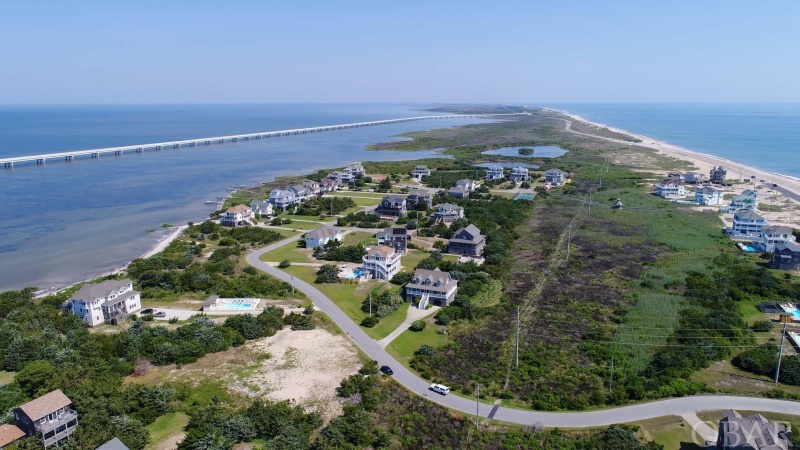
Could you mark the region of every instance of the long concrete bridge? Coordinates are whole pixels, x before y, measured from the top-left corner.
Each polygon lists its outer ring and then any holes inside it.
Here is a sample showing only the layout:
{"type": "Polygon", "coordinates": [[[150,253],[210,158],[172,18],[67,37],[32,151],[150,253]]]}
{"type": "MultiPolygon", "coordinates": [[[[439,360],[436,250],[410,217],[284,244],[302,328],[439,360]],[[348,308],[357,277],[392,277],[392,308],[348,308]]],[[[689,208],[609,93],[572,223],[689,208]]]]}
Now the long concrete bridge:
{"type": "Polygon", "coordinates": [[[437,119],[480,118],[489,118],[530,114],[528,113],[513,113],[509,114],[442,115],[403,118],[316,127],[223,136],[202,138],[156,143],[104,148],[87,150],[68,151],[35,155],[25,155],[0,159],[5,168],[13,168],[16,163],[35,163],[43,166],[47,160],[60,159],[70,162],[80,157],[98,158],[102,155],[110,154],[120,156],[127,152],[143,153],[147,151],[159,151],[172,148],[206,146],[216,144],[263,139],[320,132],[389,124],[413,121],[437,119]]]}

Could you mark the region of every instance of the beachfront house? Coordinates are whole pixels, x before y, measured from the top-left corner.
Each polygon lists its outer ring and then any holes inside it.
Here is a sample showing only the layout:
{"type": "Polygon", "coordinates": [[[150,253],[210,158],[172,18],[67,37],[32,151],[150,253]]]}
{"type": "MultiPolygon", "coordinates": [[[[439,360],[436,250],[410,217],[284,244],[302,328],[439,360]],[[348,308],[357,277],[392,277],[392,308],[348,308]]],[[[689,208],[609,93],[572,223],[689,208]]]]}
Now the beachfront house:
{"type": "Polygon", "coordinates": [[[78,415],[72,408],[72,401],[60,390],[55,390],[35,399],[16,408],[13,413],[16,426],[28,436],[38,436],[45,447],[51,446],[67,439],[74,433],[78,425],[78,415]]]}
{"type": "Polygon", "coordinates": [[[410,209],[412,207],[418,210],[421,208],[425,210],[431,207],[433,202],[432,194],[426,191],[420,190],[413,190],[407,195],[406,199],[407,205],[410,209]]]}
{"type": "Polygon", "coordinates": [[[417,303],[420,309],[424,309],[429,303],[441,306],[447,306],[456,296],[458,288],[458,283],[456,279],[451,278],[449,273],[437,268],[433,270],[416,269],[412,279],[405,287],[405,293],[406,299],[417,303]]]}
{"type": "Polygon", "coordinates": [[[220,215],[220,226],[233,227],[250,225],[253,217],[253,211],[249,206],[243,205],[238,205],[228,208],[226,211],[220,215]]]}
{"type": "Polygon", "coordinates": [[[692,172],[687,172],[684,176],[684,181],[687,183],[697,184],[702,182],[703,177],[700,173],[692,172]]]}
{"type": "Polygon", "coordinates": [[[340,230],[330,225],[326,224],[312,230],[305,234],[305,249],[314,249],[320,247],[325,247],[330,242],[334,240],[343,241],[342,234],[340,230]]]}
{"type": "Polygon", "coordinates": [[[442,222],[448,224],[453,222],[459,219],[464,218],[464,208],[460,206],[447,203],[442,203],[437,205],[433,216],[437,222],[442,222]]]}
{"type": "Polygon", "coordinates": [[[545,182],[550,184],[554,186],[559,186],[565,183],[565,176],[564,172],[558,169],[552,168],[554,169],[548,169],[545,173],[545,182]]]}
{"type": "Polygon", "coordinates": [[[427,165],[416,165],[414,169],[410,172],[412,177],[420,180],[430,176],[431,172],[427,165]]]}
{"type": "Polygon", "coordinates": [[[702,205],[710,206],[723,204],[724,200],[721,191],[715,189],[710,187],[704,187],[698,188],[695,192],[695,200],[697,204],[702,205]]]}
{"type": "Polygon", "coordinates": [[[459,229],[452,238],[448,242],[448,253],[463,256],[467,256],[476,258],[482,256],[486,238],[475,225],[470,224],[469,226],[459,229]]]}
{"type": "Polygon", "coordinates": [[[477,186],[476,187],[476,183],[474,180],[466,179],[461,179],[456,182],[455,186],[458,187],[462,188],[468,192],[468,193],[474,191],[477,186]]]}
{"type": "Polygon", "coordinates": [[[327,174],[326,178],[331,180],[337,185],[341,185],[350,183],[350,173],[345,176],[342,172],[336,171],[327,174]],[[347,179],[345,182],[345,177],[347,179]]]}
{"type": "Polygon", "coordinates": [[[393,248],[395,252],[405,256],[407,251],[407,247],[410,236],[407,229],[401,226],[391,226],[377,232],[376,235],[379,246],[385,246],[393,248]]]}
{"type": "Polygon", "coordinates": [[[771,252],[774,250],[775,246],[779,244],[792,243],[796,242],[796,238],[793,234],[793,228],[786,226],[778,226],[772,225],[764,228],[763,231],[762,242],[767,252],[771,252]]]}
{"type": "Polygon", "coordinates": [[[737,211],[734,215],[732,231],[732,237],[761,237],[765,228],[769,226],[769,222],[753,210],[746,210],[742,211],[737,211]]]}
{"type": "Polygon", "coordinates": [[[754,190],[747,189],[740,194],[735,196],[732,200],[728,208],[728,212],[734,212],[742,210],[757,210],[758,202],[758,195],[754,190]]]}
{"type": "Polygon", "coordinates": [[[681,199],[686,197],[685,183],[668,179],[666,179],[655,185],[655,194],[666,199],[681,199]]]}
{"type": "Polygon", "coordinates": [[[0,427],[0,450],[1,450],[18,441],[26,437],[26,434],[18,427],[12,424],[2,424],[0,427]]]}
{"type": "Polygon", "coordinates": [[[252,212],[255,217],[265,218],[273,216],[274,210],[273,205],[267,200],[253,200],[250,205],[252,212]]]}
{"type": "Polygon", "coordinates": [[[349,173],[353,179],[361,177],[365,175],[365,170],[361,162],[356,161],[347,166],[343,171],[349,173]]]}
{"type": "Polygon", "coordinates": [[[716,448],[720,450],[788,450],[790,446],[790,436],[785,425],[777,423],[771,423],[759,413],[746,417],[733,410],[723,410],[723,417],[719,422],[717,442],[716,448]]]}
{"type": "Polygon", "coordinates": [[[772,257],[770,261],[770,267],[774,269],[785,270],[800,270],[800,245],[793,242],[785,242],[787,243],[777,244],[773,248],[772,253],[772,257]]]}
{"type": "Polygon", "coordinates": [[[458,186],[448,189],[447,193],[457,199],[460,199],[469,198],[469,191],[459,186],[458,186]]]}
{"type": "Polygon", "coordinates": [[[487,171],[486,180],[496,180],[504,178],[504,170],[503,166],[495,164],[491,164],[487,166],[487,171]]]}
{"type": "Polygon", "coordinates": [[[285,212],[286,210],[300,201],[293,190],[277,188],[271,191],[268,200],[274,207],[274,208],[285,212]]]}
{"type": "Polygon", "coordinates": [[[390,280],[400,269],[401,254],[395,251],[392,247],[377,245],[369,248],[366,255],[362,259],[364,270],[369,277],[382,280],[390,280]]]}
{"type": "Polygon", "coordinates": [[[726,180],[727,170],[722,166],[715,166],[710,170],[710,175],[709,182],[713,184],[724,184],[726,180]]]}
{"type": "Polygon", "coordinates": [[[322,194],[322,189],[320,183],[309,179],[303,180],[303,185],[311,196],[318,196],[322,194]]]}
{"type": "Polygon", "coordinates": [[[391,218],[395,218],[407,215],[407,203],[406,198],[400,195],[388,195],[383,197],[375,211],[382,217],[391,218]]]}
{"type": "Polygon", "coordinates": [[[337,188],[338,184],[335,180],[328,178],[324,178],[320,183],[320,188],[321,192],[331,192],[335,190],[337,188]]]}
{"type": "Polygon", "coordinates": [[[683,173],[677,172],[669,172],[667,176],[667,179],[678,181],[685,182],[685,176],[683,173]]]}
{"type": "Polygon", "coordinates": [[[511,180],[515,182],[527,182],[530,180],[529,169],[522,167],[516,167],[511,169],[511,180]]]}
{"type": "Polygon", "coordinates": [[[69,299],[69,306],[73,314],[77,315],[91,327],[93,327],[107,323],[115,324],[120,320],[141,309],[140,292],[133,290],[131,279],[108,280],[95,284],[85,284],[69,299]]]}
{"type": "Polygon", "coordinates": [[[301,203],[308,199],[312,198],[315,195],[312,190],[303,185],[294,185],[287,188],[294,193],[297,200],[301,203]]]}

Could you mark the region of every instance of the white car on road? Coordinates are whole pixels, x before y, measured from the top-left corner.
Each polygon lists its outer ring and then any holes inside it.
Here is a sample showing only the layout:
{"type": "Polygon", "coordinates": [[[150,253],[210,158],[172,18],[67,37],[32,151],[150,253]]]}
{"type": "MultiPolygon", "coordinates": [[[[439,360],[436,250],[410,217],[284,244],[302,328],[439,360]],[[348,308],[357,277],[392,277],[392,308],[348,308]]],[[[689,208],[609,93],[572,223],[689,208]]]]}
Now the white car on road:
{"type": "Polygon", "coordinates": [[[449,393],[450,389],[449,387],[439,384],[431,384],[430,389],[442,395],[446,395],[449,393]]]}

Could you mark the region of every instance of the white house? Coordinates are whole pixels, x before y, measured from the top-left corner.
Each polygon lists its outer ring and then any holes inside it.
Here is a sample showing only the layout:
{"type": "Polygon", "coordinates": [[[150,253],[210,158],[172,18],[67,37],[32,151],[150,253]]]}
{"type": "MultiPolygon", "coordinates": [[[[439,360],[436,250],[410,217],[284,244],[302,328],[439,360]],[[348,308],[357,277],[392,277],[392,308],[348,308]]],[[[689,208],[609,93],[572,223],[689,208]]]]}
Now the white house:
{"type": "Polygon", "coordinates": [[[295,204],[300,202],[295,193],[295,192],[289,189],[273,189],[270,193],[268,201],[277,209],[285,211],[290,207],[295,204]]]}
{"type": "Polygon", "coordinates": [[[466,179],[462,179],[457,181],[455,185],[456,187],[460,187],[466,190],[467,192],[468,193],[474,191],[476,187],[476,183],[474,180],[466,179]]]}
{"type": "Polygon", "coordinates": [[[324,178],[320,183],[320,188],[321,192],[329,192],[333,191],[337,188],[338,184],[335,180],[328,178],[324,178]]]}
{"type": "Polygon", "coordinates": [[[530,180],[529,169],[522,167],[516,167],[511,169],[511,180],[517,182],[526,182],[530,180]]]}
{"type": "Polygon", "coordinates": [[[769,222],[753,210],[745,210],[734,213],[733,225],[732,230],[734,236],[744,236],[761,237],[765,228],[769,226],[769,222]]]}
{"type": "Polygon", "coordinates": [[[729,207],[728,208],[729,211],[734,212],[741,210],[756,210],[758,205],[758,195],[755,191],[748,189],[733,198],[729,207]]]}
{"type": "Polygon", "coordinates": [[[323,225],[306,233],[305,238],[306,249],[313,249],[319,247],[324,247],[329,242],[334,240],[343,241],[342,235],[341,231],[330,225],[323,225]]]}
{"type": "Polygon", "coordinates": [[[684,176],[685,178],[685,182],[694,184],[702,182],[703,177],[702,174],[694,172],[687,172],[684,176]]]}
{"type": "Polygon", "coordinates": [[[418,304],[419,308],[424,308],[430,302],[443,306],[447,306],[455,297],[457,290],[458,281],[450,277],[449,273],[437,268],[433,270],[416,269],[413,278],[405,287],[406,299],[418,299],[418,304]]]}
{"type": "Polygon", "coordinates": [[[367,253],[362,259],[365,272],[372,278],[384,280],[390,280],[400,269],[400,261],[402,255],[390,247],[378,245],[369,248],[367,253]]]}
{"type": "Polygon", "coordinates": [[[559,186],[565,183],[565,178],[564,172],[558,169],[552,168],[554,169],[548,169],[545,173],[545,182],[555,186],[559,186]]]}
{"type": "Polygon", "coordinates": [[[492,164],[487,166],[487,174],[486,176],[487,180],[493,180],[500,179],[504,178],[504,168],[500,165],[492,164]]]}
{"type": "Polygon", "coordinates": [[[416,165],[414,169],[410,172],[412,177],[418,179],[423,179],[430,176],[431,172],[427,165],[416,165]]]}
{"type": "Polygon", "coordinates": [[[711,206],[714,205],[723,205],[723,198],[722,193],[718,190],[714,189],[710,187],[703,187],[695,190],[695,200],[698,204],[711,206]]]}
{"type": "Polygon", "coordinates": [[[253,200],[250,205],[251,210],[255,216],[264,218],[272,216],[274,211],[273,206],[268,200],[253,200]]]}
{"type": "Polygon", "coordinates": [[[681,199],[686,197],[685,183],[678,181],[667,179],[655,185],[655,194],[666,199],[681,199]]]}
{"type": "Polygon", "coordinates": [[[107,323],[115,323],[122,318],[141,309],[140,292],[134,290],[130,279],[122,280],[109,280],[96,284],[85,284],[72,296],[69,303],[72,313],[77,315],[88,324],[93,327],[107,323]]]}
{"type": "Polygon", "coordinates": [[[361,162],[353,162],[348,166],[344,170],[351,174],[352,178],[357,178],[365,175],[365,170],[361,162]]]}
{"type": "Polygon", "coordinates": [[[763,228],[763,235],[762,240],[767,252],[773,252],[776,245],[782,244],[793,243],[797,240],[793,233],[792,228],[787,226],[768,226],[763,228]]]}
{"type": "Polygon", "coordinates": [[[464,218],[464,208],[460,206],[447,203],[441,203],[436,206],[435,212],[433,217],[435,218],[437,222],[440,221],[446,223],[451,223],[461,218],[464,218]]]}
{"type": "Polygon", "coordinates": [[[245,225],[249,225],[250,221],[253,217],[253,211],[249,206],[243,205],[237,205],[227,209],[220,217],[220,226],[233,227],[245,225]]]}
{"type": "Polygon", "coordinates": [[[303,185],[311,195],[321,195],[323,191],[322,190],[320,183],[313,180],[307,179],[303,181],[303,185]]]}

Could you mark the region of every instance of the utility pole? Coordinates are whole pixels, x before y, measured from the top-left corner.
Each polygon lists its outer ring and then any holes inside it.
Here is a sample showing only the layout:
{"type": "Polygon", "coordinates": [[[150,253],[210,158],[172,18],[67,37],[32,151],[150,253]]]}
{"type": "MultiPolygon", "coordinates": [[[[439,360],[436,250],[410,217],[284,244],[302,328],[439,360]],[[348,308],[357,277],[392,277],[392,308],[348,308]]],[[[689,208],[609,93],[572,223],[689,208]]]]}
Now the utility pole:
{"type": "Polygon", "coordinates": [[[479,408],[480,402],[479,404],[480,392],[480,384],[477,384],[476,389],[477,387],[476,402],[476,430],[480,429],[479,428],[479,408]]]}
{"type": "Polygon", "coordinates": [[[786,327],[787,323],[785,321],[784,323],[784,327],[783,327],[781,343],[779,349],[778,361],[775,376],[774,382],[777,384],[778,382],[780,370],[782,355],[782,349],[783,349],[786,332],[786,327]]]}
{"type": "Polygon", "coordinates": [[[519,363],[519,352],[520,330],[520,308],[518,305],[517,309],[516,332],[516,338],[515,361],[515,367],[518,367],[519,363]]]}
{"type": "Polygon", "coordinates": [[[568,262],[569,257],[569,253],[571,242],[571,222],[568,226],[568,239],[566,253],[566,259],[568,262]]]}
{"type": "Polygon", "coordinates": [[[589,200],[588,211],[589,215],[591,213],[592,199],[592,192],[590,188],[589,190],[589,200]]]}
{"type": "Polygon", "coordinates": [[[609,395],[611,395],[612,394],[613,380],[614,360],[614,358],[612,355],[611,364],[610,380],[609,389],[609,395]]]}

